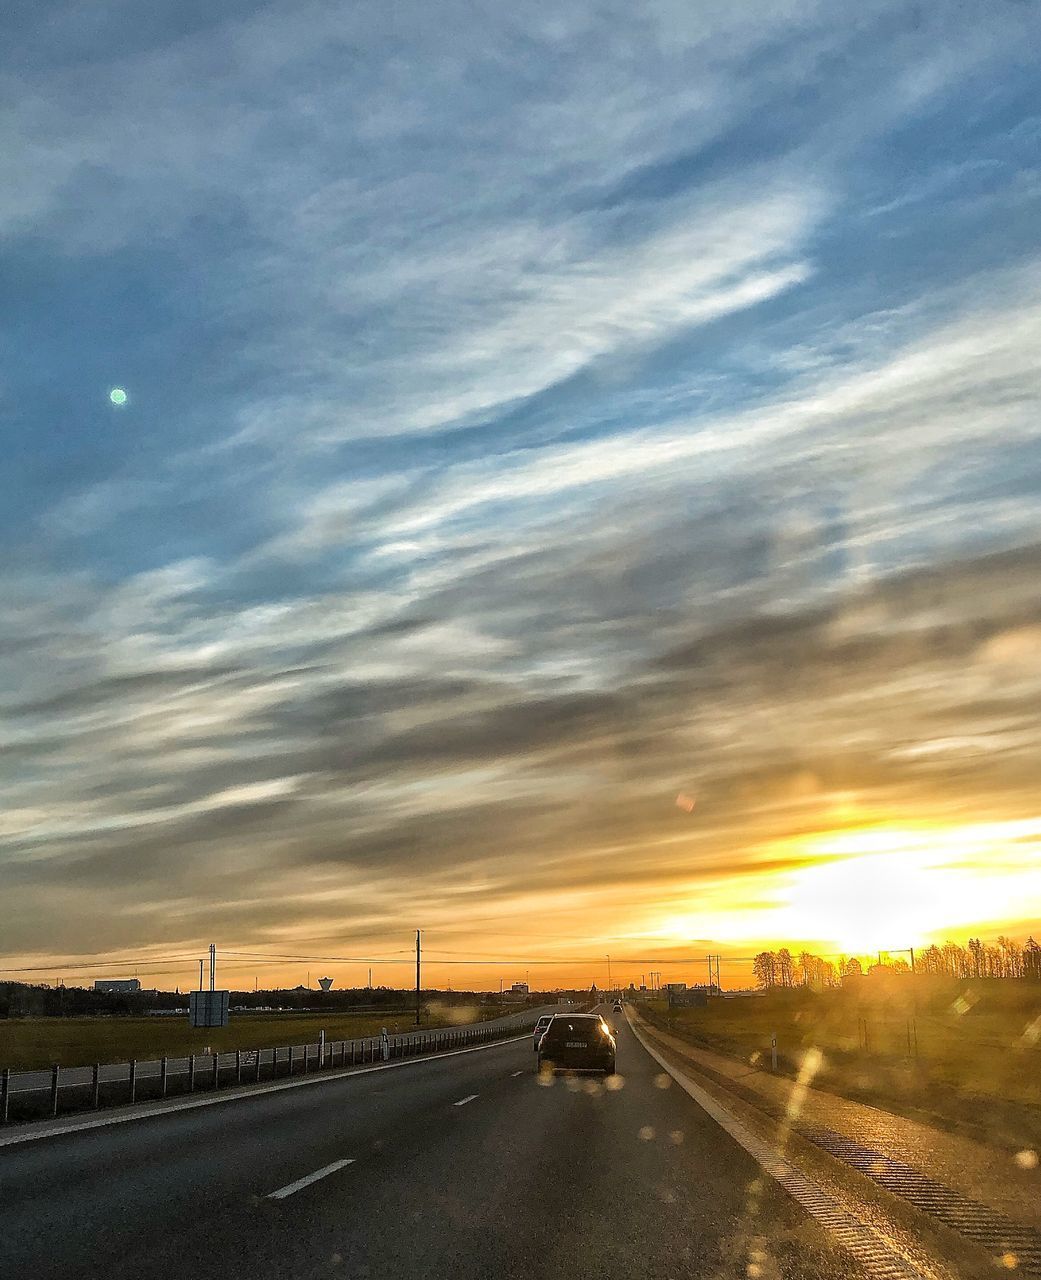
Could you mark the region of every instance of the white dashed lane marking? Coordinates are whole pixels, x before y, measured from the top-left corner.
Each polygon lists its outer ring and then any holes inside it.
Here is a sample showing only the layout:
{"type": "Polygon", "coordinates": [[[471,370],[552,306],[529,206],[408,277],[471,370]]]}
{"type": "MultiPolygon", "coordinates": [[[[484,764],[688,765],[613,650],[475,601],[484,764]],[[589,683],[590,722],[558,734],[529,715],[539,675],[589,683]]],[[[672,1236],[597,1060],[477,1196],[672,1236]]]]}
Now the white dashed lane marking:
{"type": "Polygon", "coordinates": [[[466,1097],[452,1104],[457,1107],[464,1106],[475,1099],[480,1095],[474,1094],[466,1097]]]}
{"type": "Polygon", "coordinates": [[[269,1194],[268,1198],[275,1199],[282,1199],[327,1176],[355,1162],[353,1158],[348,1158],[337,1161],[314,1172],[269,1194]]]}

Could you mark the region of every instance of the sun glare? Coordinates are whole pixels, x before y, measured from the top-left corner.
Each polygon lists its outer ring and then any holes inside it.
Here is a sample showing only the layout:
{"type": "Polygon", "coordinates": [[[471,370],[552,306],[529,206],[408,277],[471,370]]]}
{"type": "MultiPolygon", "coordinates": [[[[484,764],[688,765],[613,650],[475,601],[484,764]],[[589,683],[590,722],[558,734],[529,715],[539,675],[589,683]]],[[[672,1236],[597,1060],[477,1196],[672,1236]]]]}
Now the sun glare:
{"type": "Polygon", "coordinates": [[[1041,823],[994,823],[951,829],[894,829],[882,827],[839,833],[813,842],[822,859],[789,874],[775,922],[777,937],[822,939],[856,955],[934,942],[945,931],[972,928],[983,922],[1020,918],[1041,906],[1041,869],[1038,865],[1036,838],[1041,832],[1041,823]]]}
{"type": "Polygon", "coordinates": [[[692,939],[712,939],[721,944],[759,946],[808,945],[859,956],[923,945],[974,930],[994,932],[1041,914],[1041,818],[943,828],[875,825],[824,832],[817,836],[776,842],[763,851],[767,856],[758,874],[717,879],[689,892],[682,909],[658,920],[648,935],[672,943],[689,944],[692,939]],[[806,860],[791,870],[792,861],[806,860]],[[775,859],[784,869],[769,866],[775,859]]]}

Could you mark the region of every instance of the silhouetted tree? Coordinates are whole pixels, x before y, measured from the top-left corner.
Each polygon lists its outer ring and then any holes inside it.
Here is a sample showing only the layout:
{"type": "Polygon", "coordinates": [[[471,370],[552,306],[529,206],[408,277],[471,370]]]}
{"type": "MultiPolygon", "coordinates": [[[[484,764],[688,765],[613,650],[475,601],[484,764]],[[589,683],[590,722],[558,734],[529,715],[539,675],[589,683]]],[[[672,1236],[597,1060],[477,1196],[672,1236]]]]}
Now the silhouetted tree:
{"type": "Polygon", "coordinates": [[[1023,976],[1022,950],[1016,942],[1004,936],[999,936],[997,941],[1001,956],[1001,965],[1002,969],[1001,976],[1011,978],[1017,978],[1023,976]]]}
{"type": "Polygon", "coordinates": [[[777,981],[782,987],[791,988],[794,984],[794,966],[792,957],[788,948],[781,948],[776,955],[777,981]]]}
{"type": "Polygon", "coordinates": [[[764,951],[757,954],[753,961],[753,972],[759,985],[764,988],[771,988],[775,985],[777,978],[777,963],[773,951],[764,951]]]}

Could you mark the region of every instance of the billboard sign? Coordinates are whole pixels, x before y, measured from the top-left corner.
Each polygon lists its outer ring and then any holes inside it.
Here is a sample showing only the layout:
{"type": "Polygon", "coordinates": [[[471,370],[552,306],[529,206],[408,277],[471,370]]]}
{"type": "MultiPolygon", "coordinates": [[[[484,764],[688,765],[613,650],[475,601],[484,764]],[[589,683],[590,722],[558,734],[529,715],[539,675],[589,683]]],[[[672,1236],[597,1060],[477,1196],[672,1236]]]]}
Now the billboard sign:
{"type": "Polygon", "coordinates": [[[229,1003],[230,991],[193,991],[189,993],[189,1024],[194,1027],[223,1027],[228,1025],[229,1017],[229,1003]]]}

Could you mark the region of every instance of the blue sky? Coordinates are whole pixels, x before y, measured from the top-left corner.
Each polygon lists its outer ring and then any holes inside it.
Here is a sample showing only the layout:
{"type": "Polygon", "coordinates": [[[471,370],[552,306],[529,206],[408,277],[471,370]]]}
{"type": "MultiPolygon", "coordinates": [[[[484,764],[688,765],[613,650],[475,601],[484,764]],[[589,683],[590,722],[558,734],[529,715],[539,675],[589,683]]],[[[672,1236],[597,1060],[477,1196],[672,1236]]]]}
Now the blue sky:
{"type": "Polygon", "coordinates": [[[4,22],[0,261],[5,319],[0,394],[5,436],[0,615],[5,702],[0,852],[17,921],[6,945],[11,957],[196,945],[214,933],[243,945],[370,946],[424,918],[445,939],[521,938],[534,908],[552,936],[648,934],[667,903],[696,893],[783,894],[779,880],[753,887],[777,840],[847,822],[1029,818],[1037,759],[1038,340],[1041,335],[1039,13],[1031,3],[639,5],[419,4],[26,6],[4,22]],[[697,821],[677,828],[676,791],[698,795],[697,821]]]}

